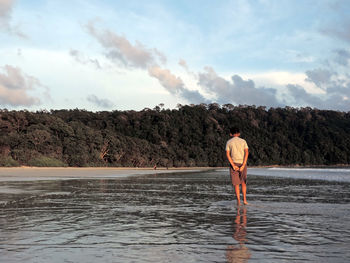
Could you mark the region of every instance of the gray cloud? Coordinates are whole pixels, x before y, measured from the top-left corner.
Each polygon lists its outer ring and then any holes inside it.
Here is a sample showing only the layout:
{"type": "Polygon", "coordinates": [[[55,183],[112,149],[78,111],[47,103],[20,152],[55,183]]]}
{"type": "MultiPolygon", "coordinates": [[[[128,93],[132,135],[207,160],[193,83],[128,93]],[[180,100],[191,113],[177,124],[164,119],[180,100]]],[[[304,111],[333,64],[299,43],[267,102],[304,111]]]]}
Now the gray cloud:
{"type": "Polygon", "coordinates": [[[316,96],[306,92],[306,91],[303,87],[299,85],[295,85],[289,84],[287,87],[289,91],[290,94],[294,100],[297,105],[311,105],[315,106],[317,105],[321,105],[323,102],[320,98],[316,96]]]}
{"type": "Polygon", "coordinates": [[[34,77],[23,74],[21,70],[18,68],[7,65],[6,64],[3,68],[4,73],[0,73],[0,102],[2,105],[19,106],[28,106],[37,105],[41,103],[39,98],[33,97],[28,94],[28,91],[35,89],[37,87],[42,87],[39,81],[34,77]]]}
{"type": "Polygon", "coordinates": [[[343,24],[335,26],[322,29],[321,32],[332,37],[336,37],[344,41],[349,42],[350,42],[350,21],[345,21],[347,22],[343,22],[343,24]]]}
{"type": "Polygon", "coordinates": [[[15,2],[15,0],[0,0],[0,30],[2,30],[8,33],[19,36],[20,37],[26,38],[26,36],[22,33],[18,27],[19,26],[15,26],[11,25],[11,19],[13,6],[15,2]]]}
{"type": "Polygon", "coordinates": [[[0,27],[4,29],[4,28],[7,29],[10,27],[9,22],[11,18],[12,9],[13,3],[14,5],[14,0],[1,0],[0,3],[0,27]]]}
{"type": "Polygon", "coordinates": [[[189,67],[188,67],[187,63],[184,59],[180,59],[178,63],[184,70],[185,68],[186,73],[190,75],[195,78],[198,78],[197,74],[193,73],[195,72],[190,71],[189,67]]]}
{"type": "Polygon", "coordinates": [[[323,89],[327,94],[328,95],[340,95],[343,97],[350,97],[350,75],[348,74],[347,74],[341,78],[340,78],[338,73],[334,71],[331,71],[327,69],[316,69],[314,70],[306,71],[306,75],[307,75],[306,81],[312,82],[314,84],[319,88],[323,89]]]}
{"type": "Polygon", "coordinates": [[[95,95],[89,95],[87,98],[88,101],[99,107],[104,108],[112,108],[113,106],[113,102],[107,99],[103,99],[99,98],[95,95]]]}
{"type": "Polygon", "coordinates": [[[190,71],[189,70],[187,63],[184,59],[180,59],[178,63],[179,65],[183,67],[186,71],[190,71]]]}
{"type": "Polygon", "coordinates": [[[81,52],[77,50],[71,49],[69,53],[76,61],[82,64],[90,64],[94,65],[97,69],[101,69],[102,68],[98,60],[97,59],[93,59],[85,57],[81,52]]]}
{"type": "Polygon", "coordinates": [[[180,95],[188,101],[188,102],[196,104],[205,103],[210,103],[211,101],[205,98],[199,91],[195,90],[183,89],[180,95]]]}
{"type": "Polygon", "coordinates": [[[347,50],[343,49],[339,49],[334,51],[336,55],[336,57],[334,59],[335,62],[342,66],[348,66],[349,64],[350,57],[350,53],[347,50]]]}
{"type": "Polygon", "coordinates": [[[321,109],[327,109],[336,110],[349,111],[350,107],[350,100],[345,98],[347,97],[343,95],[345,94],[330,92],[325,95],[320,97],[319,95],[311,94],[306,92],[303,87],[296,85],[288,85],[287,87],[291,95],[295,102],[299,106],[309,106],[321,109]]]}
{"type": "Polygon", "coordinates": [[[232,76],[232,82],[227,81],[227,80],[217,75],[215,71],[211,67],[206,67],[205,70],[206,72],[199,74],[199,85],[207,91],[213,94],[217,98],[217,102],[223,104],[230,103],[237,104],[260,105],[268,106],[270,107],[281,106],[281,105],[276,98],[276,89],[258,88],[255,87],[255,83],[251,80],[243,80],[240,76],[236,75],[232,76]]]}
{"type": "Polygon", "coordinates": [[[346,50],[337,50],[335,59],[332,60],[336,62],[336,64],[327,64],[326,68],[322,68],[306,71],[307,76],[306,81],[313,83],[317,87],[323,90],[325,94],[313,94],[307,93],[303,87],[294,85],[288,85],[287,88],[292,99],[299,105],[315,107],[321,109],[327,109],[349,111],[350,109],[350,76],[348,73],[348,59],[350,55],[346,50]]]}
{"type": "Polygon", "coordinates": [[[320,88],[325,89],[325,86],[331,82],[331,78],[335,73],[327,69],[316,69],[312,70],[309,70],[305,72],[307,76],[306,81],[314,83],[314,84],[320,88]]]}

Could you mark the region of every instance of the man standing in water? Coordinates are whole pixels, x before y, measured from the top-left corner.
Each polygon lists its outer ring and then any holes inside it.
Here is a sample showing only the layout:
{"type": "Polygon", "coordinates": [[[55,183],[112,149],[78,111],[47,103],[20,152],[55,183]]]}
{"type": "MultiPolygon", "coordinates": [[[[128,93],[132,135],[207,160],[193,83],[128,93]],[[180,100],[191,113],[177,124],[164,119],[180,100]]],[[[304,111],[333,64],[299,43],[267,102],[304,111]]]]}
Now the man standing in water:
{"type": "Polygon", "coordinates": [[[240,135],[240,131],[238,127],[232,127],[230,130],[231,139],[227,141],[226,146],[226,155],[228,160],[230,164],[230,174],[233,187],[234,185],[237,201],[237,205],[240,205],[240,185],[241,185],[243,197],[244,204],[247,205],[248,203],[246,199],[246,192],[247,170],[247,163],[249,151],[248,150],[248,146],[245,140],[239,137],[240,135]]]}

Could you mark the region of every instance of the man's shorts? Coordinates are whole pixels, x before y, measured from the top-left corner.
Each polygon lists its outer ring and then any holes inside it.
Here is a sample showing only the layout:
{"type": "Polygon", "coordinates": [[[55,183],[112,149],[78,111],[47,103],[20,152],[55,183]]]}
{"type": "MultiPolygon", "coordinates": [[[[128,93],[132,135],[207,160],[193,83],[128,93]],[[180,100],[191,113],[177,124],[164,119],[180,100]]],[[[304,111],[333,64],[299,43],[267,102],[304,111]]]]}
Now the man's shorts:
{"type": "MultiPolygon", "coordinates": [[[[243,183],[243,181],[246,185],[247,179],[247,164],[245,167],[243,171],[242,172],[238,171],[234,171],[234,170],[230,164],[230,172],[231,180],[233,185],[239,185],[243,183]]],[[[235,163],[236,166],[241,167],[242,165],[243,164],[239,164],[235,163]]]]}

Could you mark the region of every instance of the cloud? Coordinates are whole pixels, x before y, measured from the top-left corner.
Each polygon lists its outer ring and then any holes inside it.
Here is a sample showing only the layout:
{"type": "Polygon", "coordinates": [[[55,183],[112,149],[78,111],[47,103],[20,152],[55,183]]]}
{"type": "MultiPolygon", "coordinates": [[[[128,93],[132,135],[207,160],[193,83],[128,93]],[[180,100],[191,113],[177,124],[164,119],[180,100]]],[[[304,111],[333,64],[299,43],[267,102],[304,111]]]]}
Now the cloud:
{"type": "Polygon", "coordinates": [[[10,22],[11,22],[12,9],[15,2],[15,0],[0,0],[0,30],[2,30],[11,34],[17,35],[18,36],[23,38],[27,37],[19,30],[18,26],[12,26],[10,22]]]}
{"type": "Polygon", "coordinates": [[[288,84],[287,87],[291,96],[294,100],[295,101],[294,103],[298,105],[310,105],[314,106],[318,105],[318,106],[322,104],[323,102],[320,98],[315,95],[313,95],[309,93],[307,93],[303,87],[299,85],[288,84]]]}
{"type": "Polygon", "coordinates": [[[314,83],[316,86],[322,89],[325,89],[325,86],[331,82],[331,78],[335,73],[327,69],[316,69],[312,70],[309,70],[305,72],[307,76],[306,81],[314,83]]]}
{"type": "Polygon", "coordinates": [[[231,82],[217,75],[213,68],[207,66],[204,73],[199,73],[199,85],[208,92],[215,96],[218,103],[224,104],[228,103],[239,104],[258,105],[262,105],[272,107],[281,105],[276,98],[276,89],[260,88],[256,88],[254,81],[250,80],[243,80],[239,75],[232,75],[231,82]]]}
{"type": "Polygon", "coordinates": [[[171,73],[169,70],[160,68],[159,66],[155,66],[148,69],[150,76],[157,78],[162,86],[172,94],[176,94],[180,92],[184,88],[184,84],[182,80],[171,73]]]}
{"type": "Polygon", "coordinates": [[[87,100],[97,106],[103,108],[112,108],[113,106],[113,102],[107,99],[103,99],[99,98],[95,95],[89,95],[88,97],[87,95],[87,100]]]}
{"type": "Polygon", "coordinates": [[[161,52],[156,49],[153,49],[153,51],[158,58],[160,63],[164,65],[166,64],[167,60],[166,56],[161,52]]]}
{"type": "Polygon", "coordinates": [[[97,69],[101,69],[102,68],[98,60],[96,59],[86,58],[81,52],[77,50],[71,49],[69,53],[76,61],[82,64],[93,64],[97,69]]]}
{"type": "Polygon", "coordinates": [[[25,75],[19,68],[6,65],[2,68],[5,73],[0,73],[0,104],[7,106],[7,105],[14,106],[26,106],[39,105],[41,102],[39,98],[33,97],[28,94],[28,91],[33,90],[37,87],[42,87],[38,79],[31,76],[25,75]]]}
{"type": "Polygon", "coordinates": [[[348,72],[348,64],[347,60],[350,55],[346,50],[337,50],[335,59],[331,60],[325,67],[306,71],[307,78],[305,80],[311,83],[324,92],[321,94],[313,94],[307,93],[303,87],[299,85],[287,85],[288,90],[291,97],[297,105],[309,106],[321,109],[327,109],[349,111],[350,109],[350,75],[348,72]],[[332,63],[333,60],[336,64],[332,63]],[[342,60],[346,58],[346,61],[342,60]]]}
{"type": "Polygon", "coordinates": [[[180,95],[188,101],[188,102],[196,104],[205,103],[210,103],[211,101],[207,99],[197,90],[195,90],[183,89],[180,95]]]}
{"type": "Polygon", "coordinates": [[[338,49],[333,52],[337,55],[336,56],[334,59],[335,62],[342,66],[348,66],[349,64],[350,57],[350,53],[346,50],[344,49],[338,49]]]}
{"type": "MultiPolygon", "coordinates": [[[[91,22],[86,26],[90,34],[97,39],[105,50],[106,57],[118,65],[131,69],[141,69],[146,71],[152,78],[156,78],[162,86],[166,90],[172,95],[186,99],[190,103],[206,103],[215,101],[221,104],[231,103],[238,105],[252,105],[272,107],[281,107],[287,105],[308,106],[320,108],[335,109],[349,109],[349,103],[350,94],[349,89],[350,77],[347,75],[340,76],[333,67],[309,70],[305,72],[306,78],[302,81],[303,85],[296,84],[293,80],[289,83],[287,82],[283,85],[270,85],[274,88],[257,87],[254,81],[250,79],[244,79],[238,75],[234,75],[228,80],[218,75],[212,67],[205,67],[203,72],[196,73],[191,72],[185,60],[181,58],[178,63],[189,74],[198,82],[197,90],[189,89],[181,78],[162,66],[166,61],[166,57],[155,48],[147,48],[141,43],[136,41],[134,45],[126,38],[108,30],[100,30],[91,22]],[[317,92],[323,91],[324,94],[311,94],[306,90],[313,90],[317,92]],[[282,86],[285,90],[285,94],[281,90],[277,95],[277,88],[282,86]],[[205,98],[201,92],[205,92],[211,99],[205,98]]],[[[346,66],[350,55],[346,50],[337,50],[338,64],[346,66]]],[[[74,50],[70,53],[77,59],[82,61],[80,54],[74,50]]],[[[90,102],[99,100],[91,97],[90,102]]],[[[296,53],[300,59],[303,59],[300,54],[296,53]]]]}
{"type": "Polygon", "coordinates": [[[346,42],[350,42],[350,21],[346,21],[339,25],[322,29],[321,32],[332,37],[336,37],[346,42]]]}
{"type": "Polygon", "coordinates": [[[14,0],[1,0],[0,3],[0,27],[4,29],[4,28],[7,29],[10,27],[9,22],[11,18],[12,7],[14,3],[14,0]]]}
{"type": "Polygon", "coordinates": [[[160,52],[156,49],[149,49],[137,41],[134,45],[126,38],[108,30],[104,30],[103,32],[99,32],[92,21],[85,26],[90,34],[97,39],[102,46],[106,48],[106,57],[125,66],[125,67],[146,69],[151,66],[156,64],[156,61],[159,60],[162,64],[166,62],[166,57],[160,52]]]}
{"type": "MultiPolygon", "coordinates": [[[[93,22],[90,22],[86,27],[91,35],[95,37],[106,50],[106,57],[111,60],[128,68],[139,68],[147,71],[150,76],[157,79],[162,86],[171,94],[181,97],[192,103],[197,103],[208,102],[198,91],[189,90],[185,85],[181,78],[176,76],[169,70],[158,65],[161,64],[165,64],[167,60],[166,56],[155,48],[146,48],[142,43],[138,42],[134,45],[130,43],[128,39],[108,30],[100,31],[96,28],[93,22]]],[[[81,60],[78,51],[71,51],[71,55],[81,60]]]]}
{"type": "Polygon", "coordinates": [[[171,73],[170,70],[161,68],[159,66],[155,66],[148,69],[149,75],[157,79],[164,88],[171,94],[180,96],[192,103],[203,103],[209,101],[202,96],[199,91],[193,91],[186,88],[181,78],[178,77],[171,73]]]}
{"type": "Polygon", "coordinates": [[[289,90],[290,94],[294,100],[297,105],[302,106],[309,106],[321,109],[328,109],[335,110],[350,111],[350,96],[345,96],[347,95],[337,92],[328,92],[328,94],[324,96],[319,96],[305,92],[304,88],[298,85],[288,85],[287,87],[289,90]]]}
{"type": "Polygon", "coordinates": [[[180,59],[178,63],[184,70],[185,68],[186,73],[190,75],[191,76],[196,79],[198,78],[197,74],[193,73],[195,72],[190,71],[189,66],[188,66],[186,61],[184,59],[180,59]]]}
{"type": "Polygon", "coordinates": [[[188,67],[187,63],[184,59],[180,59],[178,63],[181,67],[182,66],[187,72],[189,70],[188,67]]]}
{"type": "Polygon", "coordinates": [[[350,96],[350,75],[346,74],[344,75],[334,71],[331,71],[327,69],[314,69],[316,70],[311,70],[306,72],[308,78],[305,80],[311,82],[314,84],[318,87],[322,89],[329,95],[331,94],[334,95],[336,94],[344,96],[350,96]]]}

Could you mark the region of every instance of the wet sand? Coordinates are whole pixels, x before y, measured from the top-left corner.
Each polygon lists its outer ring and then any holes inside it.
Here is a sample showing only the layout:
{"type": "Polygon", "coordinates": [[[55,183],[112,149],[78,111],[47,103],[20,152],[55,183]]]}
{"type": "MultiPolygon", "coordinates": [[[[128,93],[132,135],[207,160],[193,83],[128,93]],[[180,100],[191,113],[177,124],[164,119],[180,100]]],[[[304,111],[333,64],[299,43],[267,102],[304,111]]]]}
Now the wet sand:
{"type": "Polygon", "coordinates": [[[24,180],[0,181],[0,262],[12,263],[17,262],[163,262],[339,262],[347,262],[350,257],[350,183],[346,182],[275,177],[255,176],[251,170],[248,176],[248,200],[251,205],[237,207],[227,172],[220,170],[216,171],[182,172],[162,174],[151,170],[149,174],[128,177],[105,174],[101,177],[95,175],[72,178],[68,176],[55,180],[48,176],[49,180],[24,180]]]}
{"type": "Polygon", "coordinates": [[[89,167],[85,168],[77,167],[60,167],[56,168],[48,167],[14,167],[8,168],[0,167],[0,181],[44,180],[73,179],[86,178],[84,179],[93,178],[114,178],[130,176],[151,174],[188,172],[203,171],[210,170],[210,168],[201,167],[191,168],[168,168],[170,169],[160,168],[156,169],[150,168],[104,168],[99,167],[95,168],[89,167]]]}

